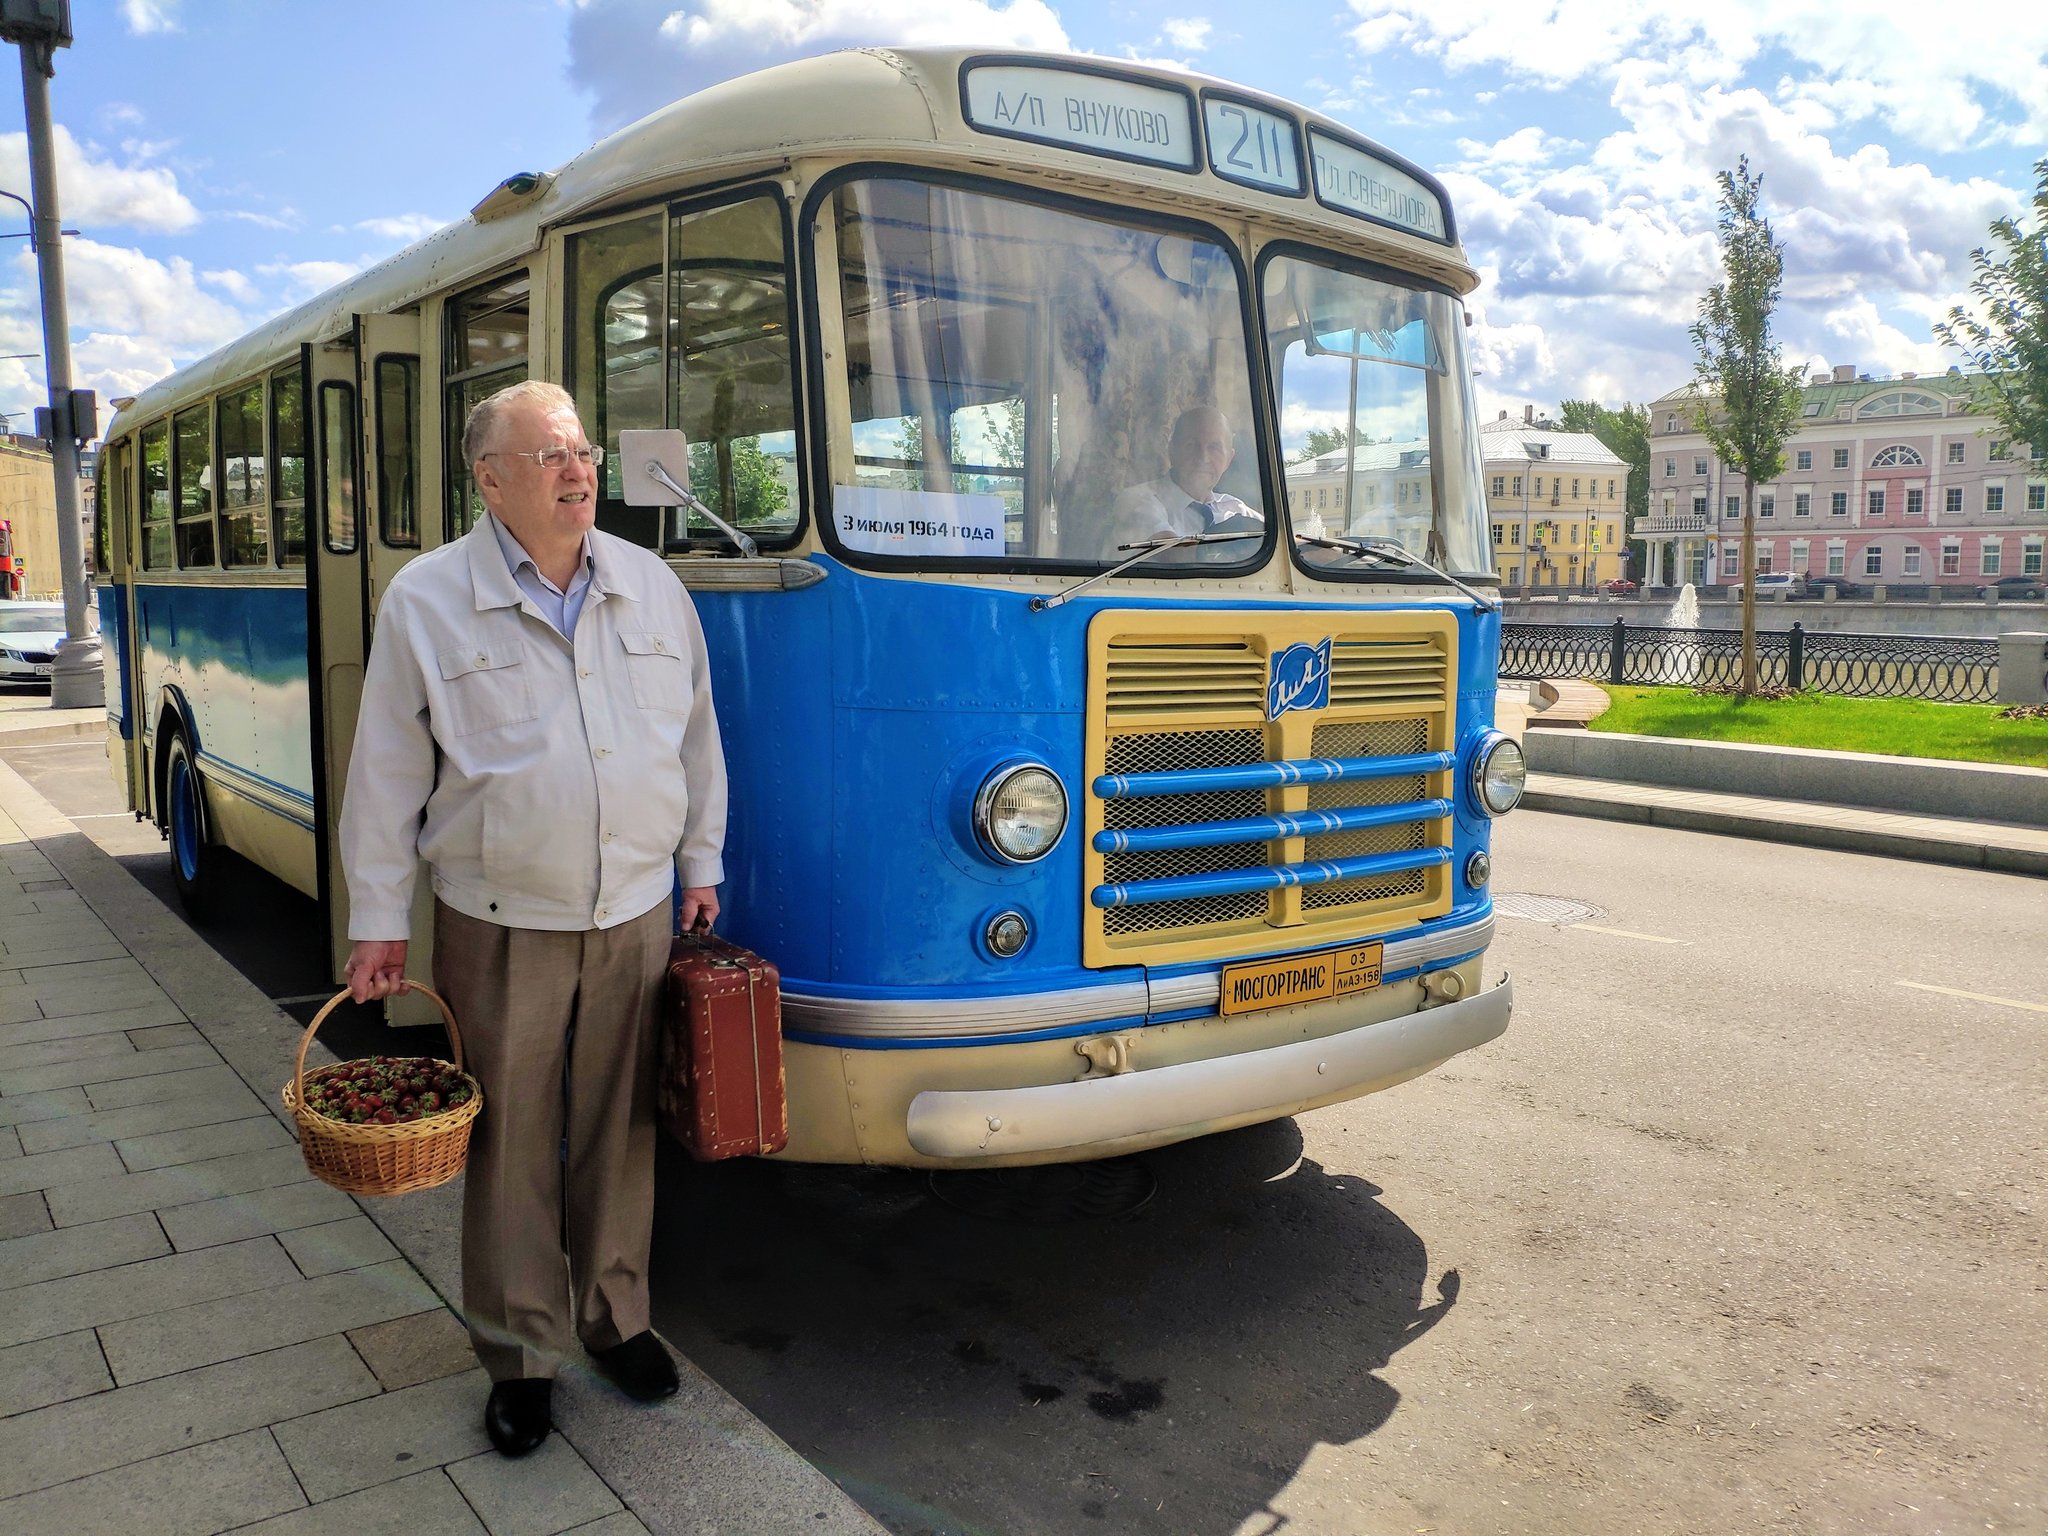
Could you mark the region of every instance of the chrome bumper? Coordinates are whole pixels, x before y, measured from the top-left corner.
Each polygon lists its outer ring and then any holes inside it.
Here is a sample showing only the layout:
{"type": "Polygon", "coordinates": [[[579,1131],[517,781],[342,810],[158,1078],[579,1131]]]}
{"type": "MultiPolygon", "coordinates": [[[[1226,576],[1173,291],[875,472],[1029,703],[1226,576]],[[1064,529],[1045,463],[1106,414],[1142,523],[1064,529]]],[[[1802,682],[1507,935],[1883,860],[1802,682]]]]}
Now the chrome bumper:
{"type": "Polygon", "coordinates": [[[1290,1114],[1314,1104],[1352,1097],[1412,1077],[1504,1033],[1512,1010],[1512,982],[1504,980],[1499,986],[1466,999],[1324,1037],[1194,1062],[1039,1087],[980,1090],[929,1090],[916,1094],[907,1112],[906,1133],[912,1148],[928,1157],[967,1160],[1073,1150],[1116,1151],[1118,1143],[1149,1144],[1290,1114]]]}

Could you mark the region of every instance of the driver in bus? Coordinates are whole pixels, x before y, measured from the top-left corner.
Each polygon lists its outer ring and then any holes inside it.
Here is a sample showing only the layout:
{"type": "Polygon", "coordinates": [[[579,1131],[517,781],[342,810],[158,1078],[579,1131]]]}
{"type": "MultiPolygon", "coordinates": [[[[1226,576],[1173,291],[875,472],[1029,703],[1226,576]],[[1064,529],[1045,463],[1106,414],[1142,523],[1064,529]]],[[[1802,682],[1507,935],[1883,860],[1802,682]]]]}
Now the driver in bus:
{"type": "MultiPolygon", "coordinates": [[[[1117,546],[1185,534],[1256,532],[1263,530],[1263,516],[1237,497],[1218,489],[1235,458],[1235,441],[1229,419],[1214,405],[1199,405],[1182,411],[1173,424],[1168,445],[1168,477],[1128,487],[1115,497],[1109,558],[1122,559],[1128,554],[1117,546]]],[[[1194,546],[1159,557],[1237,560],[1244,558],[1244,547],[1235,543],[1215,546],[1194,546]]]]}
{"type": "Polygon", "coordinates": [[[680,924],[708,926],[718,913],[728,788],[700,624],[687,592],[657,556],[593,527],[602,451],[590,446],[569,394],[553,385],[526,381],[484,399],[468,416],[461,447],[487,511],[467,534],[409,562],[391,582],[378,613],[339,834],[351,906],[347,980],[358,1002],[402,991],[415,870],[425,860],[434,892],[434,978],[457,1018],[483,1103],[470,1140],[462,1235],[463,1309],[474,1349],[493,1383],[483,1418],[491,1442],[508,1457],[531,1451],[550,1433],[552,1380],[576,1341],[628,1395],[649,1401],[677,1391],[677,1369],[650,1327],[648,1285],[656,1130],[656,1016],[672,940],[672,890],[681,885],[680,924]]]}

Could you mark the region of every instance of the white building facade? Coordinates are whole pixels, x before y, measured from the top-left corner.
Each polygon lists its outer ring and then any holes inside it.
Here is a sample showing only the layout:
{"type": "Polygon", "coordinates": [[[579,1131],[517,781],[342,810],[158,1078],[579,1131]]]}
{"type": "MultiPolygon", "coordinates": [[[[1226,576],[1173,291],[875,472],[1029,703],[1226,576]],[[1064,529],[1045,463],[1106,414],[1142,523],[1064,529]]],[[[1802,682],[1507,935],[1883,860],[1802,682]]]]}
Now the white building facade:
{"type": "MultiPolygon", "coordinates": [[[[1758,571],[1834,577],[1855,587],[1900,586],[1972,593],[2014,576],[2042,581],[2048,553],[2048,447],[2011,443],[1996,419],[1974,410],[1973,380],[1964,375],[1873,377],[1846,366],[1812,376],[1802,394],[1798,425],[1786,449],[1786,471],[1774,482],[1756,487],[1755,524],[1758,571]]],[[[1689,386],[1652,403],[1649,512],[1636,520],[1634,535],[1648,544],[1647,587],[1734,585],[1740,581],[1743,485],[1740,472],[1720,463],[1692,421],[1697,395],[1689,386]]]]}

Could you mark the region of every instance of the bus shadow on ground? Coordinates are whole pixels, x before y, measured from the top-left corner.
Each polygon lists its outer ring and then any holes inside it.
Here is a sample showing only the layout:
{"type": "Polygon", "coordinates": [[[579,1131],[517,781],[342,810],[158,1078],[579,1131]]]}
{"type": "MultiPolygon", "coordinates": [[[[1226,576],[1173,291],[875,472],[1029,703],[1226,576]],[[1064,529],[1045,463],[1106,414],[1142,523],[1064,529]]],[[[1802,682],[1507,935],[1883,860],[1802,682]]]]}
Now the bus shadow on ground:
{"type": "Polygon", "coordinates": [[[1374,1373],[1448,1312],[1459,1292],[1455,1270],[1431,1280],[1424,1241],[1379,1202],[1375,1185],[1302,1159],[1300,1131],[1290,1119],[1147,1154],[1159,1193],[1130,1216],[1060,1225],[1003,1224],[966,1214],[933,1197],[925,1174],[743,1163],[701,1168],[665,1143],[658,1190],[653,1272],[655,1323],[676,1345],[895,1531],[926,1534],[1090,1530],[1185,1533],[1279,1528],[1269,1505],[1317,1443],[1349,1443],[1387,1423],[1399,1395],[1374,1373]]]}

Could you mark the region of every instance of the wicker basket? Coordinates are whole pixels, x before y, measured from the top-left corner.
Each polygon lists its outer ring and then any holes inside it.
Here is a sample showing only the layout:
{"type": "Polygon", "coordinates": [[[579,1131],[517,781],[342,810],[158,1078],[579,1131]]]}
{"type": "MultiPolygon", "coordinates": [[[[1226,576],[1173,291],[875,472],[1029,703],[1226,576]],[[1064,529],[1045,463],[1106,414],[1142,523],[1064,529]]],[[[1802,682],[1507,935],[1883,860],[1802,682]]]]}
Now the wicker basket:
{"type": "MultiPolygon", "coordinates": [[[[306,1084],[349,1071],[347,1061],[306,1072],[306,1055],[321,1024],[350,994],[344,990],[323,1007],[304,1031],[293,1079],[282,1087],[283,1104],[296,1121],[302,1153],[310,1173],[334,1187],[356,1195],[394,1195],[434,1187],[456,1177],[465,1164],[471,1125],[481,1108],[481,1090],[473,1077],[463,1074],[472,1091],[468,1102],[406,1123],[362,1124],[334,1120],[306,1106],[306,1084]]],[[[444,1013],[456,1071],[462,1071],[463,1052],[456,1018],[442,997],[415,981],[405,986],[430,998],[444,1013]]]]}

